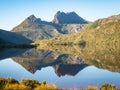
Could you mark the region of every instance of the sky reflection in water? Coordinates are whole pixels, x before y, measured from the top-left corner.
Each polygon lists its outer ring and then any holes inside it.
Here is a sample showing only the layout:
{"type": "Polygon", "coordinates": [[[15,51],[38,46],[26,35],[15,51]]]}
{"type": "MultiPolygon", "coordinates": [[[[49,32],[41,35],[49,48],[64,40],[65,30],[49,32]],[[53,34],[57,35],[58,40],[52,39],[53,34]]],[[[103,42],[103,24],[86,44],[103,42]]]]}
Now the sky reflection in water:
{"type": "Polygon", "coordinates": [[[111,72],[106,70],[100,69],[97,68],[93,66],[89,66],[85,68],[78,73],[76,74],[78,75],[72,76],[67,75],[59,77],[58,77],[54,71],[54,68],[50,66],[48,67],[43,68],[40,70],[38,70],[33,74],[28,71],[20,65],[12,60],[13,59],[8,58],[8,59],[1,60],[0,63],[0,77],[10,77],[14,78],[18,80],[21,80],[23,78],[36,79],[40,81],[41,82],[43,80],[47,81],[47,83],[53,83],[57,85],[59,87],[85,87],[89,85],[94,86],[94,85],[97,86],[101,85],[105,83],[115,84],[118,87],[120,87],[119,85],[120,83],[120,73],[111,72]]]}

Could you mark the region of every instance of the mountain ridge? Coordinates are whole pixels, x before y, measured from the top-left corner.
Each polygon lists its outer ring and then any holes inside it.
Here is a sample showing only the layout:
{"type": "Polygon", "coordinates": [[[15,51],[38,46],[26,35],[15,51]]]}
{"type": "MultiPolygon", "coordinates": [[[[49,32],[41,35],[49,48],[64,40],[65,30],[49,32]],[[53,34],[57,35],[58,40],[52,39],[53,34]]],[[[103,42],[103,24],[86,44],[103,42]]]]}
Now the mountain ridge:
{"type": "MultiPolygon", "coordinates": [[[[82,42],[86,42],[86,44],[97,44],[101,45],[106,43],[118,45],[120,44],[119,41],[120,37],[119,39],[120,29],[119,31],[120,27],[120,15],[114,15],[116,16],[111,16],[107,18],[99,19],[94,22],[91,23],[85,26],[82,30],[83,31],[81,31],[77,33],[66,35],[64,35],[60,37],[49,39],[49,42],[48,40],[44,40],[40,41],[40,43],[55,44],[57,45],[62,44],[62,45],[66,44],[70,44],[70,43],[74,45],[74,44],[78,44],[78,45],[82,43],[82,42]]],[[[39,44],[39,41],[38,42],[39,44]]]]}
{"type": "MultiPolygon", "coordinates": [[[[31,15],[25,19],[22,23],[12,29],[12,32],[20,33],[21,34],[27,38],[33,41],[44,39],[47,39],[60,36],[61,35],[73,33],[77,32],[83,29],[83,27],[88,23],[75,23],[73,24],[72,20],[70,21],[71,23],[58,24],[51,21],[52,22],[43,21],[39,18],[37,18],[33,15],[31,15]]],[[[76,15],[75,17],[77,16],[79,19],[80,17],[79,22],[81,18],[82,21],[83,20],[84,21],[81,17],[76,14],[72,15],[72,16],[76,15]]],[[[74,22],[74,20],[75,18],[72,18],[74,22]]],[[[69,14],[67,17],[69,18],[69,14]]],[[[72,11],[71,13],[73,13],[72,11]]]]}
{"type": "Polygon", "coordinates": [[[53,21],[51,22],[58,24],[86,24],[89,22],[85,20],[78,15],[74,12],[68,12],[66,13],[58,11],[55,15],[53,21]]]}

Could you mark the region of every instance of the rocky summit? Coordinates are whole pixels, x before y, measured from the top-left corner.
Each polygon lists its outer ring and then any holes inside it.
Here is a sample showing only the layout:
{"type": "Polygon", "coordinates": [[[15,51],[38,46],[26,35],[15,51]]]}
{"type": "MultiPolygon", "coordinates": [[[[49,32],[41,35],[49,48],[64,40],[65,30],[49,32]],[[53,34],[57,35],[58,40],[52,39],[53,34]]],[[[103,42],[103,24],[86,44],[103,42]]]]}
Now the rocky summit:
{"type": "Polygon", "coordinates": [[[74,12],[70,12],[66,13],[58,11],[55,15],[53,21],[51,22],[58,24],[86,24],[89,22],[85,20],[78,15],[74,12]]]}
{"type": "Polygon", "coordinates": [[[39,18],[37,18],[33,15],[30,16],[26,19],[32,22],[39,22],[37,23],[41,22],[41,19],[39,18]]]}

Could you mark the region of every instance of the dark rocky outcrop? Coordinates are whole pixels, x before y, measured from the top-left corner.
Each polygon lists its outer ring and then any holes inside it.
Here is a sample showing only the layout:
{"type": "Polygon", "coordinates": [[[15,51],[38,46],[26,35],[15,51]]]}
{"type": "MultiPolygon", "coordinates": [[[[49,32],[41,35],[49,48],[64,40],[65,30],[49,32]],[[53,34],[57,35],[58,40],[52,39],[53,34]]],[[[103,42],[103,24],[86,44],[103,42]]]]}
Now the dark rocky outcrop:
{"type": "Polygon", "coordinates": [[[72,64],[74,65],[70,64],[65,65],[63,64],[59,64],[61,65],[56,65],[54,66],[55,72],[57,75],[57,76],[61,77],[60,76],[70,75],[71,76],[75,76],[75,75],[89,65],[85,64],[72,64]]]}
{"type": "Polygon", "coordinates": [[[58,24],[86,24],[89,22],[85,20],[78,15],[74,12],[65,13],[63,12],[58,11],[55,15],[54,18],[52,22],[58,24]]]}

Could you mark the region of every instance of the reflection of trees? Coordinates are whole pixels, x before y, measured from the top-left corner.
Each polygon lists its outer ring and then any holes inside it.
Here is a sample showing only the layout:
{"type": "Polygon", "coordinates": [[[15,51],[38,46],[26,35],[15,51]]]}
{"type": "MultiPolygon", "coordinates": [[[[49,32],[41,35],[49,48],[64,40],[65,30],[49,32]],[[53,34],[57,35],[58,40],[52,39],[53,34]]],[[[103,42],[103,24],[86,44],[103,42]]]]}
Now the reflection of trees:
{"type": "Polygon", "coordinates": [[[61,53],[65,53],[67,54],[81,56],[79,57],[83,58],[86,64],[93,65],[99,68],[107,69],[112,71],[119,72],[120,72],[120,50],[119,45],[117,45],[113,43],[110,44],[109,42],[109,45],[105,45],[105,44],[100,45],[98,44],[99,45],[93,44],[91,45],[87,44],[85,48],[82,48],[76,45],[74,45],[71,47],[72,46],[55,45],[49,46],[51,45],[45,46],[44,46],[37,47],[43,49],[50,50],[61,53]]]}
{"type": "Polygon", "coordinates": [[[76,75],[77,73],[88,65],[93,65],[99,68],[107,69],[111,71],[120,72],[120,63],[119,48],[115,47],[110,46],[112,45],[107,46],[101,45],[102,46],[96,45],[97,46],[93,45],[92,46],[88,45],[87,44],[85,48],[82,48],[78,46],[67,46],[61,45],[63,46],[56,45],[58,46],[47,46],[35,48],[27,50],[23,50],[25,49],[18,51],[14,50],[12,51],[7,49],[6,52],[4,49],[4,56],[3,53],[1,58],[3,58],[7,57],[12,56],[12,59],[16,62],[20,64],[25,68],[32,73],[35,73],[37,69],[38,70],[41,70],[41,68],[49,66],[53,66],[58,76],[71,75],[76,75]],[[18,53],[13,53],[13,52],[17,52],[18,53]],[[8,53],[9,51],[10,55],[8,53]],[[11,55],[14,54],[16,55],[11,55]],[[9,56],[6,56],[7,55],[9,56]]]}

